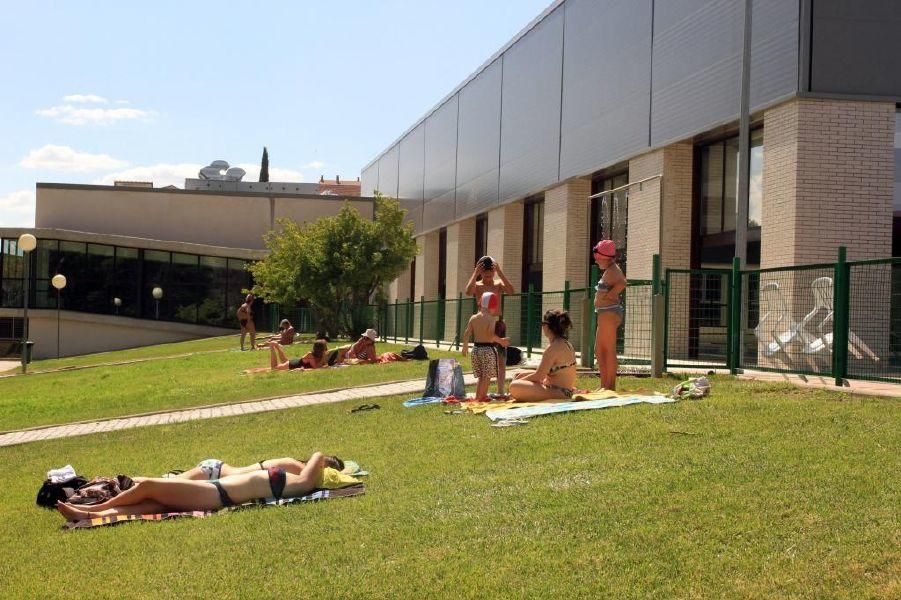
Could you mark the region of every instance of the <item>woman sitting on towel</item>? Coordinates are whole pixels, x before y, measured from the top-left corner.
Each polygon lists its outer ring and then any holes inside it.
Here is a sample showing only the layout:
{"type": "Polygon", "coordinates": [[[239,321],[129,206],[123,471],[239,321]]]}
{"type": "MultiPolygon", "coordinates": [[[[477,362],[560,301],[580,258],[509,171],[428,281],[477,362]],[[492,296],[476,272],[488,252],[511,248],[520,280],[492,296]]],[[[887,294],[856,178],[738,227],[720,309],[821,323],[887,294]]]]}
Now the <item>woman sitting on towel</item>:
{"type": "Polygon", "coordinates": [[[344,358],[349,359],[356,359],[361,363],[374,363],[378,362],[379,356],[376,352],[375,343],[378,337],[378,335],[375,329],[370,328],[366,330],[357,342],[350,347],[344,358]]]}
{"type": "MultiPolygon", "coordinates": [[[[260,470],[266,470],[272,467],[283,468],[286,472],[299,475],[307,463],[288,457],[282,458],[268,459],[242,467],[233,466],[217,459],[206,459],[190,470],[174,475],[175,478],[207,481],[260,470]]],[[[336,456],[328,455],[324,457],[324,466],[339,471],[344,470],[344,462],[336,456]]],[[[133,481],[141,481],[149,478],[135,477],[133,481]]]]}
{"type": "Polygon", "coordinates": [[[213,510],[270,497],[280,498],[302,496],[319,487],[322,483],[325,458],[322,453],[316,452],[309,459],[299,474],[290,473],[280,467],[273,467],[206,481],[179,479],[150,478],[139,481],[132,487],[107,501],[90,506],[90,511],[61,502],[57,506],[58,511],[69,520],[87,519],[96,517],[181,511],[198,511],[213,510]]]}
{"type": "Polygon", "coordinates": [[[567,311],[553,309],[546,312],[542,320],[542,331],[549,341],[537,370],[517,373],[508,390],[515,401],[528,402],[556,399],[567,400],[572,398],[577,375],[576,368],[575,352],[566,335],[572,323],[567,311]]]}
{"type": "Polygon", "coordinates": [[[288,319],[282,319],[279,326],[279,333],[276,335],[268,337],[263,343],[258,344],[258,348],[265,348],[269,343],[274,341],[283,346],[293,344],[296,333],[295,329],[288,319]]]}
{"type": "Polygon", "coordinates": [[[326,366],[326,353],[328,349],[326,342],[320,339],[315,341],[313,345],[312,350],[300,358],[294,359],[288,359],[281,345],[273,340],[268,343],[270,350],[270,367],[264,367],[248,369],[243,372],[248,373],[254,373],[281,370],[294,370],[315,369],[326,366]]]}

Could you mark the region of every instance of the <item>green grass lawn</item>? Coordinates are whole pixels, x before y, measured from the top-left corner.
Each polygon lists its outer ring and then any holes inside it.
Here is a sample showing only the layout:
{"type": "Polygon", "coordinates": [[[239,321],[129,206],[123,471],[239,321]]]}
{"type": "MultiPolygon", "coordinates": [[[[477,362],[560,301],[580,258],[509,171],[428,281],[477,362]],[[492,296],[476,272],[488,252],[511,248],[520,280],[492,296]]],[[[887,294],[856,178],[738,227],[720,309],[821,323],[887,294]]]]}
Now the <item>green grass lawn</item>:
{"type": "MultiPolygon", "coordinates": [[[[901,597],[901,405],[897,402],[716,377],[711,398],[669,405],[637,406],[535,418],[526,426],[494,430],[485,416],[445,415],[439,405],[404,409],[400,397],[379,399],[382,410],[348,414],[352,402],[139,429],[0,448],[6,490],[0,497],[0,595],[14,598],[60,596],[77,588],[101,597],[356,597],[867,598],[901,597]],[[47,469],[71,463],[83,474],[156,474],[213,456],[240,464],[280,455],[304,456],[316,448],[355,459],[371,471],[365,496],[310,505],[238,512],[201,520],[127,524],[112,528],[63,533],[61,516],[34,506],[34,495],[47,469]]],[[[667,389],[673,380],[625,380],[622,386],[667,389]]]]}
{"type": "MultiPolygon", "coordinates": [[[[105,353],[103,361],[97,361],[98,355],[88,355],[80,365],[155,357],[160,360],[0,379],[0,431],[157,411],[240,401],[417,378],[425,379],[428,362],[413,361],[379,365],[362,365],[303,372],[276,372],[248,375],[241,373],[244,369],[269,365],[269,351],[210,351],[236,347],[232,338],[214,338],[205,341],[170,344],[152,348],[105,353]],[[198,352],[189,356],[179,356],[188,352],[198,352]]],[[[429,349],[430,358],[457,356],[468,370],[468,359],[463,360],[459,353],[429,349]]],[[[295,344],[286,350],[289,357],[299,356],[310,350],[310,344],[295,344]]],[[[401,350],[401,346],[379,343],[378,352],[401,350]]],[[[39,367],[58,361],[40,361],[39,367]]]]}

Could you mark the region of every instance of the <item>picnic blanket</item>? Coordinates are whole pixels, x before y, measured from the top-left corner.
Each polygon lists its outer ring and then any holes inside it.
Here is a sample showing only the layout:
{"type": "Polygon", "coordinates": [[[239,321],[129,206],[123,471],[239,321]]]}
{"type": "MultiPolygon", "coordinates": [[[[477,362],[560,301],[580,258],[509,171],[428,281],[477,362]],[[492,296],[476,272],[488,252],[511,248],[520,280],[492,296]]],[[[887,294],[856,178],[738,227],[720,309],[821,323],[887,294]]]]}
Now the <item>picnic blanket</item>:
{"type": "Polygon", "coordinates": [[[239,510],[257,506],[280,506],[360,495],[365,493],[365,484],[361,483],[352,486],[336,489],[320,489],[300,497],[287,497],[277,499],[273,497],[262,499],[232,507],[228,507],[216,510],[204,511],[171,512],[152,514],[108,516],[66,522],[62,528],[68,530],[90,528],[117,524],[126,522],[145,521],[159,521],[176,518],[204,518],[228,511],[239,510]]]}
{"type": "Polygon", "coordinates": [[[491,421],[528,418],[535,416],[575,411],[609,408],[642,403],[657,404],[677,402],[676,400],[662,395],[636,395],[634,396],[619,396],[603,399],[560,402],[556,401],[535,403],[507,404],[503,406],[493,407],[484,412],[491,421]]]}

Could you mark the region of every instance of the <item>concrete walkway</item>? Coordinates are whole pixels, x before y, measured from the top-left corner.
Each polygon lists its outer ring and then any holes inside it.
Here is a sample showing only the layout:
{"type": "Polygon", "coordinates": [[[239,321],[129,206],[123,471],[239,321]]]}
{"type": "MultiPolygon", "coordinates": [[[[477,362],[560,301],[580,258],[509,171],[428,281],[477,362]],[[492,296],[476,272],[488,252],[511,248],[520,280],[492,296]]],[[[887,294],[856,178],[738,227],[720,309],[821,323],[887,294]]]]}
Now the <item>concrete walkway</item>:
{"type": "MultiPolygon", "coordinates": [[[[307,394],[246,402],[155,413],[14,431],[0,434],[0,447],[53,439],[173,423],[295,408],[310,405],[355,400],[361,401],[386,396],[406,394],[412,397],[421,395],[425,381],[418,379],[402,382],[382,384],[328,392],[315,392],[307,394]]],[[[464,380],[467,385],[476,384],[476,379],[471,375],[465,375],[464,380]]]]}

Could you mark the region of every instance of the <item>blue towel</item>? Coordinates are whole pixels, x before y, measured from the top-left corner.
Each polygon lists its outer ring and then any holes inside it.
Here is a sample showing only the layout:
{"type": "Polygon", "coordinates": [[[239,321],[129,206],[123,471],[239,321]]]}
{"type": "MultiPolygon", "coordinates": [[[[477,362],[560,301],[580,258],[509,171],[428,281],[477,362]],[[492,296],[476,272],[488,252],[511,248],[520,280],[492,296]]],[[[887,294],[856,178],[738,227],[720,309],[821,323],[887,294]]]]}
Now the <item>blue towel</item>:
{"type": "Polygon", "coordinates": [[[429,404],[441,403],[442,399],[441,397],[433,397],[425,396],[427,397],[414,398],[403,402],[403,407],[411,407],[429,404]]]}

